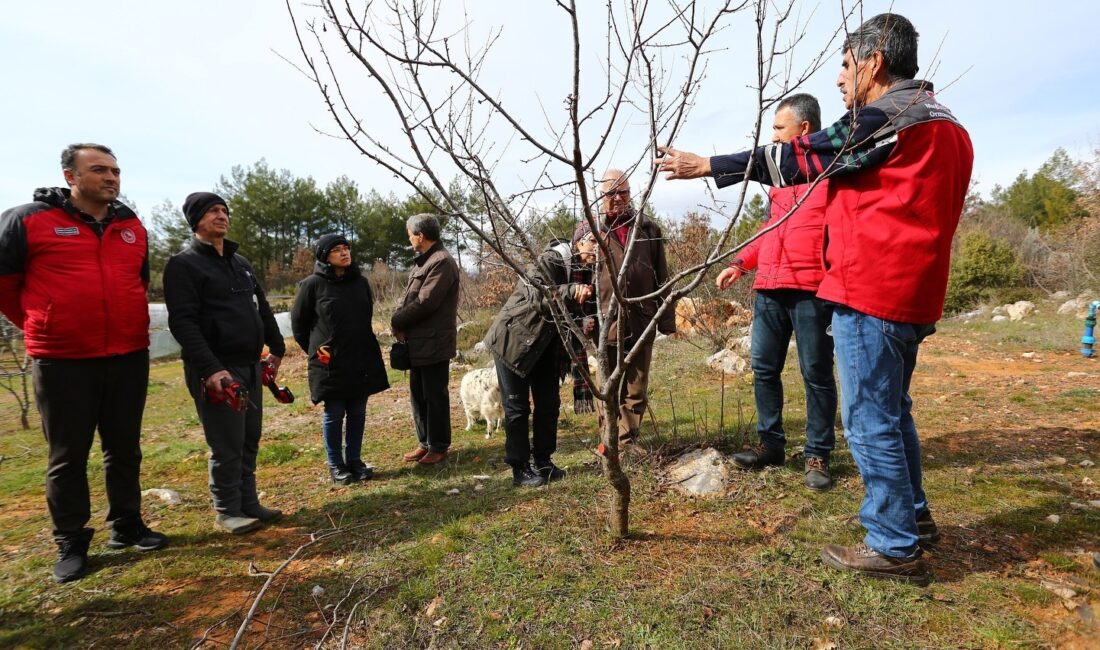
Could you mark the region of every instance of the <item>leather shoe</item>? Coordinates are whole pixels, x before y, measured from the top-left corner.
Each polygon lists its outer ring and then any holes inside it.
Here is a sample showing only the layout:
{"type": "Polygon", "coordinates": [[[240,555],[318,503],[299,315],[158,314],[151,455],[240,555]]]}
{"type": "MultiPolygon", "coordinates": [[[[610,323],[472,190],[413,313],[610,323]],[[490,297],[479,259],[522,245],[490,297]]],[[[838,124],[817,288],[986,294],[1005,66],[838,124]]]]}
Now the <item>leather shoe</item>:
{"type": "Polygon", "coordinates": [[[536,462],[535,470],[544,478],[546,483],[557,481],[566,477],[566,471],[558,467],[551,461],[536,462]]]}
{"type": "Polygon", "coordinates": [[[741,469],[762,469],[768,466],[783,466],[785,462],[785,455],[783,449],[774,449],[762,443],[758,443],[746,450],[735,454],[731,457],[735,465],[741,469]]]}
{"type": "Polygon", "coordinates": [[[538,487],[546,484],[546,478],[540,473],[533,470],[529,464],[513,466],[513,487],[538,487]]]}
{"type": "Polygon", "coordinates": [[[249,507],[243,507],[241,512],[248,517],[256,519],[264,523],[268,523],[276,521],[282,518],[283,513],[280,509],[269,508],[259,504],[249,507]]]}
{"type": "Polygon", "coordinates": [[[429,451],[421,457],[418,461],[419,464],[424,465],[433,465],[443,461],[447,458],[447,452],[429,451]]]}
{"type": "Polygon", "coordinates": [[[329,465],[329,471],[333,484],[343,486],[347,486],[354,482],[354,476],[345,465],[337,465],[335,466],[329,465]]]}
{"type": "Polygon", "coordinates": [[[428,449],[422,447],[418,447],[417,449],[411,452],[404,454],[403,458],[405,462],[417,462],[427,454],[428,454],[428,449]]]}
{"type": "Polygon", "coordinates": [[[920,557],[919,551],[913,556],[906,558],[894,558],[881,554],[862,543],[852,547],[845,547],[838,545],[826,545],[821,552],[821,558],[828,565],[839,570],[858,572],[876,578],[894,580],[927,587],[931,579],[931,574],[926,563],[920,557]]]}
{"type": "Polygon", "coordinates": [[[347,462],[348,468],[356,481],[365,481],[373,478],[373,467],[367,465],[360,460],[347,462]]]}
{"type": "Polygon", "coordinates": [[[918,540],[918,544],[923,547],[928,546],[933,546],[940,541],[942,536],[937,525],[933,519],[929,510],[917,517],[918,540]]]}
{"type": "Polygon", "coordinates": [[[815,456],[807,456],[805,460],[804,469],[804,483],[808,489],[819,492],[829,490],[833,485],[833,480],[829,471],[829,461],[825,459],[815,456]]]}

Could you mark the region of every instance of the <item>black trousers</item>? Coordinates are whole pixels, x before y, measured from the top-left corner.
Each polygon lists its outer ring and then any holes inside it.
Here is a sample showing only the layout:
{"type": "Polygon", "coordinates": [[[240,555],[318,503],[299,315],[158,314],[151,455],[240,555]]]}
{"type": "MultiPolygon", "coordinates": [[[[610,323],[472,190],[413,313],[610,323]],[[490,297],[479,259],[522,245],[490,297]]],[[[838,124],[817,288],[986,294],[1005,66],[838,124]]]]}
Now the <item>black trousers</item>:
{"type": "Polygon", "coordinates": [[[412,412],[420,447],[437,452],[446,452],[451,444],[451,428],[448,384],[449,378],[449,360],[434,364],[412,367],[409,375],[412,412]]]}
{"type": "Polygon", "coordinates": [[[548,463],[557,446],[557,427],[560,409],[558,347],[556,339],[544,351],[527,377],[522,377],[497,361],[496,367],[505,419],[505,462],[512,466],[525,465],[533,455],[536,466],[548,463]],[[533,440],[529,440],[529,416],[531,420],[530,428],[533,440]],[[531,401],[534,406],[532,415],[531,401]]]}
{"type": "Polygon", "coordinates": [[[213,404],[208,403],[202,393],[203,378],[186,362],[184,366],[186,384],[193,399],[211,454],[208,464],[209,477],[208,481],[213,500],[214,509],[220,514],[239,516],[243,514],[242,509],[251,509],[259,503],[255,474],[262,424],[262,385],[259,364],[226,367],[228,371],[244,384],[250,395],[250,406],[243,412],[232,409],[227,403],[213,404]]]}
{"type": "Polygon", "coordinates": [[[95,432],[99,431],[109,509],[107,519],[114,527],[134,525],[141,520],[141,492],[139,479],[141,459],[140,440],[141,424],[148,386],[149,356],[147,349],[125,355],[90,359],[33,359],[32,375],[36,401],[49,451],[46,478],[46,497],[56,540],[78,535],[91,517],[87,463],[95,432]]]}

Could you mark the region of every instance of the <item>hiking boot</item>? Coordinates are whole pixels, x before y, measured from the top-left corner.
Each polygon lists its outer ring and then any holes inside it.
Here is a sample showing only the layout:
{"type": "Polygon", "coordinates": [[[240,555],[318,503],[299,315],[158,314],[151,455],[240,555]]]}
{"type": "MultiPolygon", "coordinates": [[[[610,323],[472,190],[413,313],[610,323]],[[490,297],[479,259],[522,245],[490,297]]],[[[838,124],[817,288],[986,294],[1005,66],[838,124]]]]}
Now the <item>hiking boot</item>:
{"type": "Polygon", "coordinates": [[[433,465],[444,461],[447,457],[447,451],[442,452],[430,451],[420,458],[418,462],[421,465],[433,465]]]}
{"type": "Polygon", "coordinates": [[[825,459],[815,456],[807,456],[805,460],[804,469],[804,481],[807,488],[811,490],[821,492],[830,489],[833,485],[833,480],[829,471],[829,461],[825,459]]]}
{"type": "Polygon", "coordinates": [[[735,465],[741,469],[762,469],[768,466],[783,466],[785,462],[784,449],[774,449],[762,443],[757,443],[747,450],[734,454],[732,458],[735,465]]]}
{"type": "Polygon", "coordinates": [[[168,539],[166,535],[152,531],[139,519],[136,524],[126,525],[113,524],[111,538],[105,544],[111,549],[121,549],[129,547],[134,547],[141,551],[150,551],[160,549],[168,544],[168,539]]]}
{"type": "Polygon", "coordinates": [[[922,546],[932,546],[939,542],[941,538],[941,534],[936,523],[933,519],[929,510],[917,517],[918,544],[922,546]]]}
{"type": "Polygon", "coordinates": [[[354,476],[345,465],[341,464],[339,465],[329,465],[329,471],[333,484],[343,486],[347,486],[354,482],[354,476]]]}
{"type": "Polygon", "coordinates": [[[513,487],[538,487],[546,484],[546,480],[543,475],[536,471],[528,464],[513,466],[513,487]]]}
{"type": "Polygon", "coordinates": [[[266,507],[257,503],[256,505],[241,508],[243,514],[247,517],[257,519],[263,523],[269,523],[281,519],[284,513],[278,509],[266,507]]]}
{"type": "Polygon", "coordinates": [[[87,558],[89,545],[95,530],[91,528],[83,528],[80,532],[70,536],[62,537],[56,537],[55,541],[58,547],[58,558],[53,571],[53,579],[59,583],[65,583],[77,580],[85,576],[87,572],[87,558]]]}
{"type": "Polygon", "coordinates": [[[348,469],[351,473],[356,481],[366,481],[372,479],[374,474],[373,467],[367,465],[360,460],[348,461],[348,469]]]}
{"type": "Polygon", "coordinates": [[[926,563],[920,557],[920,551],[908,558],[894,558],[881,554],[862,543],[852,547],[845,547],[837,545],[826,545],[821,552],[821,558],[828,565],[839,570],[858,572],[874,578],[894,580],[927,587],[931,579],[931,574],[926,563]]]}
{"type": "Polygon", "coordinates": [[[563,479],[566,475],[566,471],[558,467],[551,461],[536,461],[536,465],[535,469],[539,475],[543,478],[545,483],[549,483],[563,479]]]}
{"type": "Polygon", "coordinates": [[[243,534],[255,531],[262,526],[260,519],[240,515],[218,514],[215,520],[215,526],[233,534],[243,534]]]}
{"type": "Polygon", "coordinates": [[[419,447],[415,450],[407,453],[403,455],[403,460],[406,462],[417,462],[427,454],[428,454],[428,449],[423,447],[419,447]]]}

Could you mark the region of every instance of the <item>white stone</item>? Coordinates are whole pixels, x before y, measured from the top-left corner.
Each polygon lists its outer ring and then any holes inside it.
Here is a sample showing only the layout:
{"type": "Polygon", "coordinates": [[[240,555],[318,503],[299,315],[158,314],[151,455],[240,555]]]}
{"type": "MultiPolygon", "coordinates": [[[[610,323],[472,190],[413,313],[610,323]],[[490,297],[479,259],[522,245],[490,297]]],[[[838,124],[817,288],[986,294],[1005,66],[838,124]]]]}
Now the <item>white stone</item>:
{"type": "Polygon", "coordinates": [[[1001,315],[996,315],[991,318],[992,322],[1004,322],[1009,320],[1007,316],[1001,315]]]}
{"type": "Polygon", "coordinates": [[[739,352],[744,355],[751,355],[752,336],[750,335],[743,336],[735,340],[732,350],[739,352]]]}
{"type": "Polygon", "coordinates": [[[1044,580],[1042,580],[1040,584],[1044,588],[1064,599],[1070,599],[1076,596],[1077,592],[1073,589],[1067,586],[1044,580]]]}
{"type": "Polygon", "coordinates": [[[1063,290],[1055,292],[1051,295],[1051,299],[1055,300],[1064,299],[1070,296],[1070,292],[1063,290]]]}
{"type": "Polygon", "coordinates": [[[460,490],[457,488],[453,488],[451,489],[446,491],[445,494],[449,496],[453,496],[458,495],[460,494],[460,490]]]}
{"type": "Polygon", "coordinates": [[[1019,301],[1011,305],[1006,305],[1006,312],[1011,321],[1019,321],[1028,316],[1034,313],[1036,308],[1035,304],[1029,301],[1019,301]]]}
{"type": "Polygon", "coordinates": [[[1058,524],[1060,521],[1060,516],[1056,514],[1051,514],[1045,518],[1045,521],[1052,524],[1058,524]]]}
{"type": "Polygon", "coordinates": [[[478,482],[487,481],[490,479],[490,475],[475,475],[471,477],[473,480],[478,482]]]}
{"type": "Polygon", "coordinates": [[[726,374],[739,374],[745,372],[749,367],[749,363],[743,358],[732,351],[724,349],[707,358],[706,363],[710,368],[720,371],[726,374]]]}
{"type": "Polygon", "coordinates": [[[484,341],[480,341],[474,345],[473,351],[476,353],[484,353],[488,351],[487,346],[484,341]]]}
{"type": "Polygon", "coordinates": [[[1088,459],[1087,459],[1080,461],[1079,466],[1087,468],[1089,467],[1093,467],[1095,464],[1092,460],[1088,459]]]}
{"type": "Polygon", "coordinates": [[[996,316],[1005,314],[1005,312],[1007,305],[1003,305],[995,307],[992,311],[992,315],[996,316]]]}
{"type": "Polygon", "coordinates": [[[1033,358],[1037,355],[1036,354],[1035,352],[1025,352],[1021,354],[1021,357],[1026,358],[1033,358]]]}
{"type": "Polygon", "coordinates": [[[708,448],[689,452],[675,461],[669,468],[669,477],[675,487],[684,492],[695,495],[709,495],[723,493],[728,487],[731,470],[725,457],[715,449],[708,448]]]}
{"type": "Polygon", "coordinates": [[[1066,301],[1057,309],[1057,314],[1061,315],[1068,314],[1075,314],[1079,308],[1078,300],[1074,298],[1066,301]]]}
{"type": "Polygon", "coordinates": [[[150,488],[141,492],[141,496],[156,498],[169,505],[178,505],[182,503],[180,495],[174,490],[163,488],[150,488]]]}
{"type": "Polygon", "coordinates": [[[314,598],[319,598],[325,593],[325,589],[320,585],[316,585],[312,588],[311,593],[314,598]]]}

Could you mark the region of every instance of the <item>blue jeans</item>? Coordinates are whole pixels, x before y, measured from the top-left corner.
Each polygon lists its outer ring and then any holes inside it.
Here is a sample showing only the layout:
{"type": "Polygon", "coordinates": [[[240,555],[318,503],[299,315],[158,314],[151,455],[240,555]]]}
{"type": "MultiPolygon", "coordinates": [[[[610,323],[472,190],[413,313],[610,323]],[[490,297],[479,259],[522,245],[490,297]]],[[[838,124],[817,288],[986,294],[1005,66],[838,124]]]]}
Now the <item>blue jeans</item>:
{"type": "Polygon", "coordinates": [[[334,467],[354,462],[361,461],[360,457],[364,430],[367,400],[365,397],[357,400],[325,400],[322,421],[322,428],[329,465],[334,467]],[[346,418],[346,436],[342,434],[346,418]]]}
{"type": "Polygon", "coordinates": [[[935,330],[934,324],[916,325],[884,320],[839,305],[834,308],[832,324],[841,390],[841,410],[848,444],[865,486],[865,495],[859,518],[867,531],[864,542],[878,553],[893,557],[909,557],[918,551],[917,517],[929,509],[923,488],[919,439],[911,412],[912,402],[908,394],[920,343],[935,330]]]}
{"type": "Polygon", "coordinates": [[[835,418],[837,406],[837,392],[833,372],[833,339],[826,333],[831,317],[831,306],[807,291],[782,289],[757,291],[752,324],[751,364],[753,369],[754,393],[758,417],[757,431],[762,443],[773,449],[784,449],[786,441],[782,418],[784,397],[781,377],[792,333],[796,334],[797,350],[806,393],[806,442],[803,454],[828,460],[835,445],[835,418]]]}

